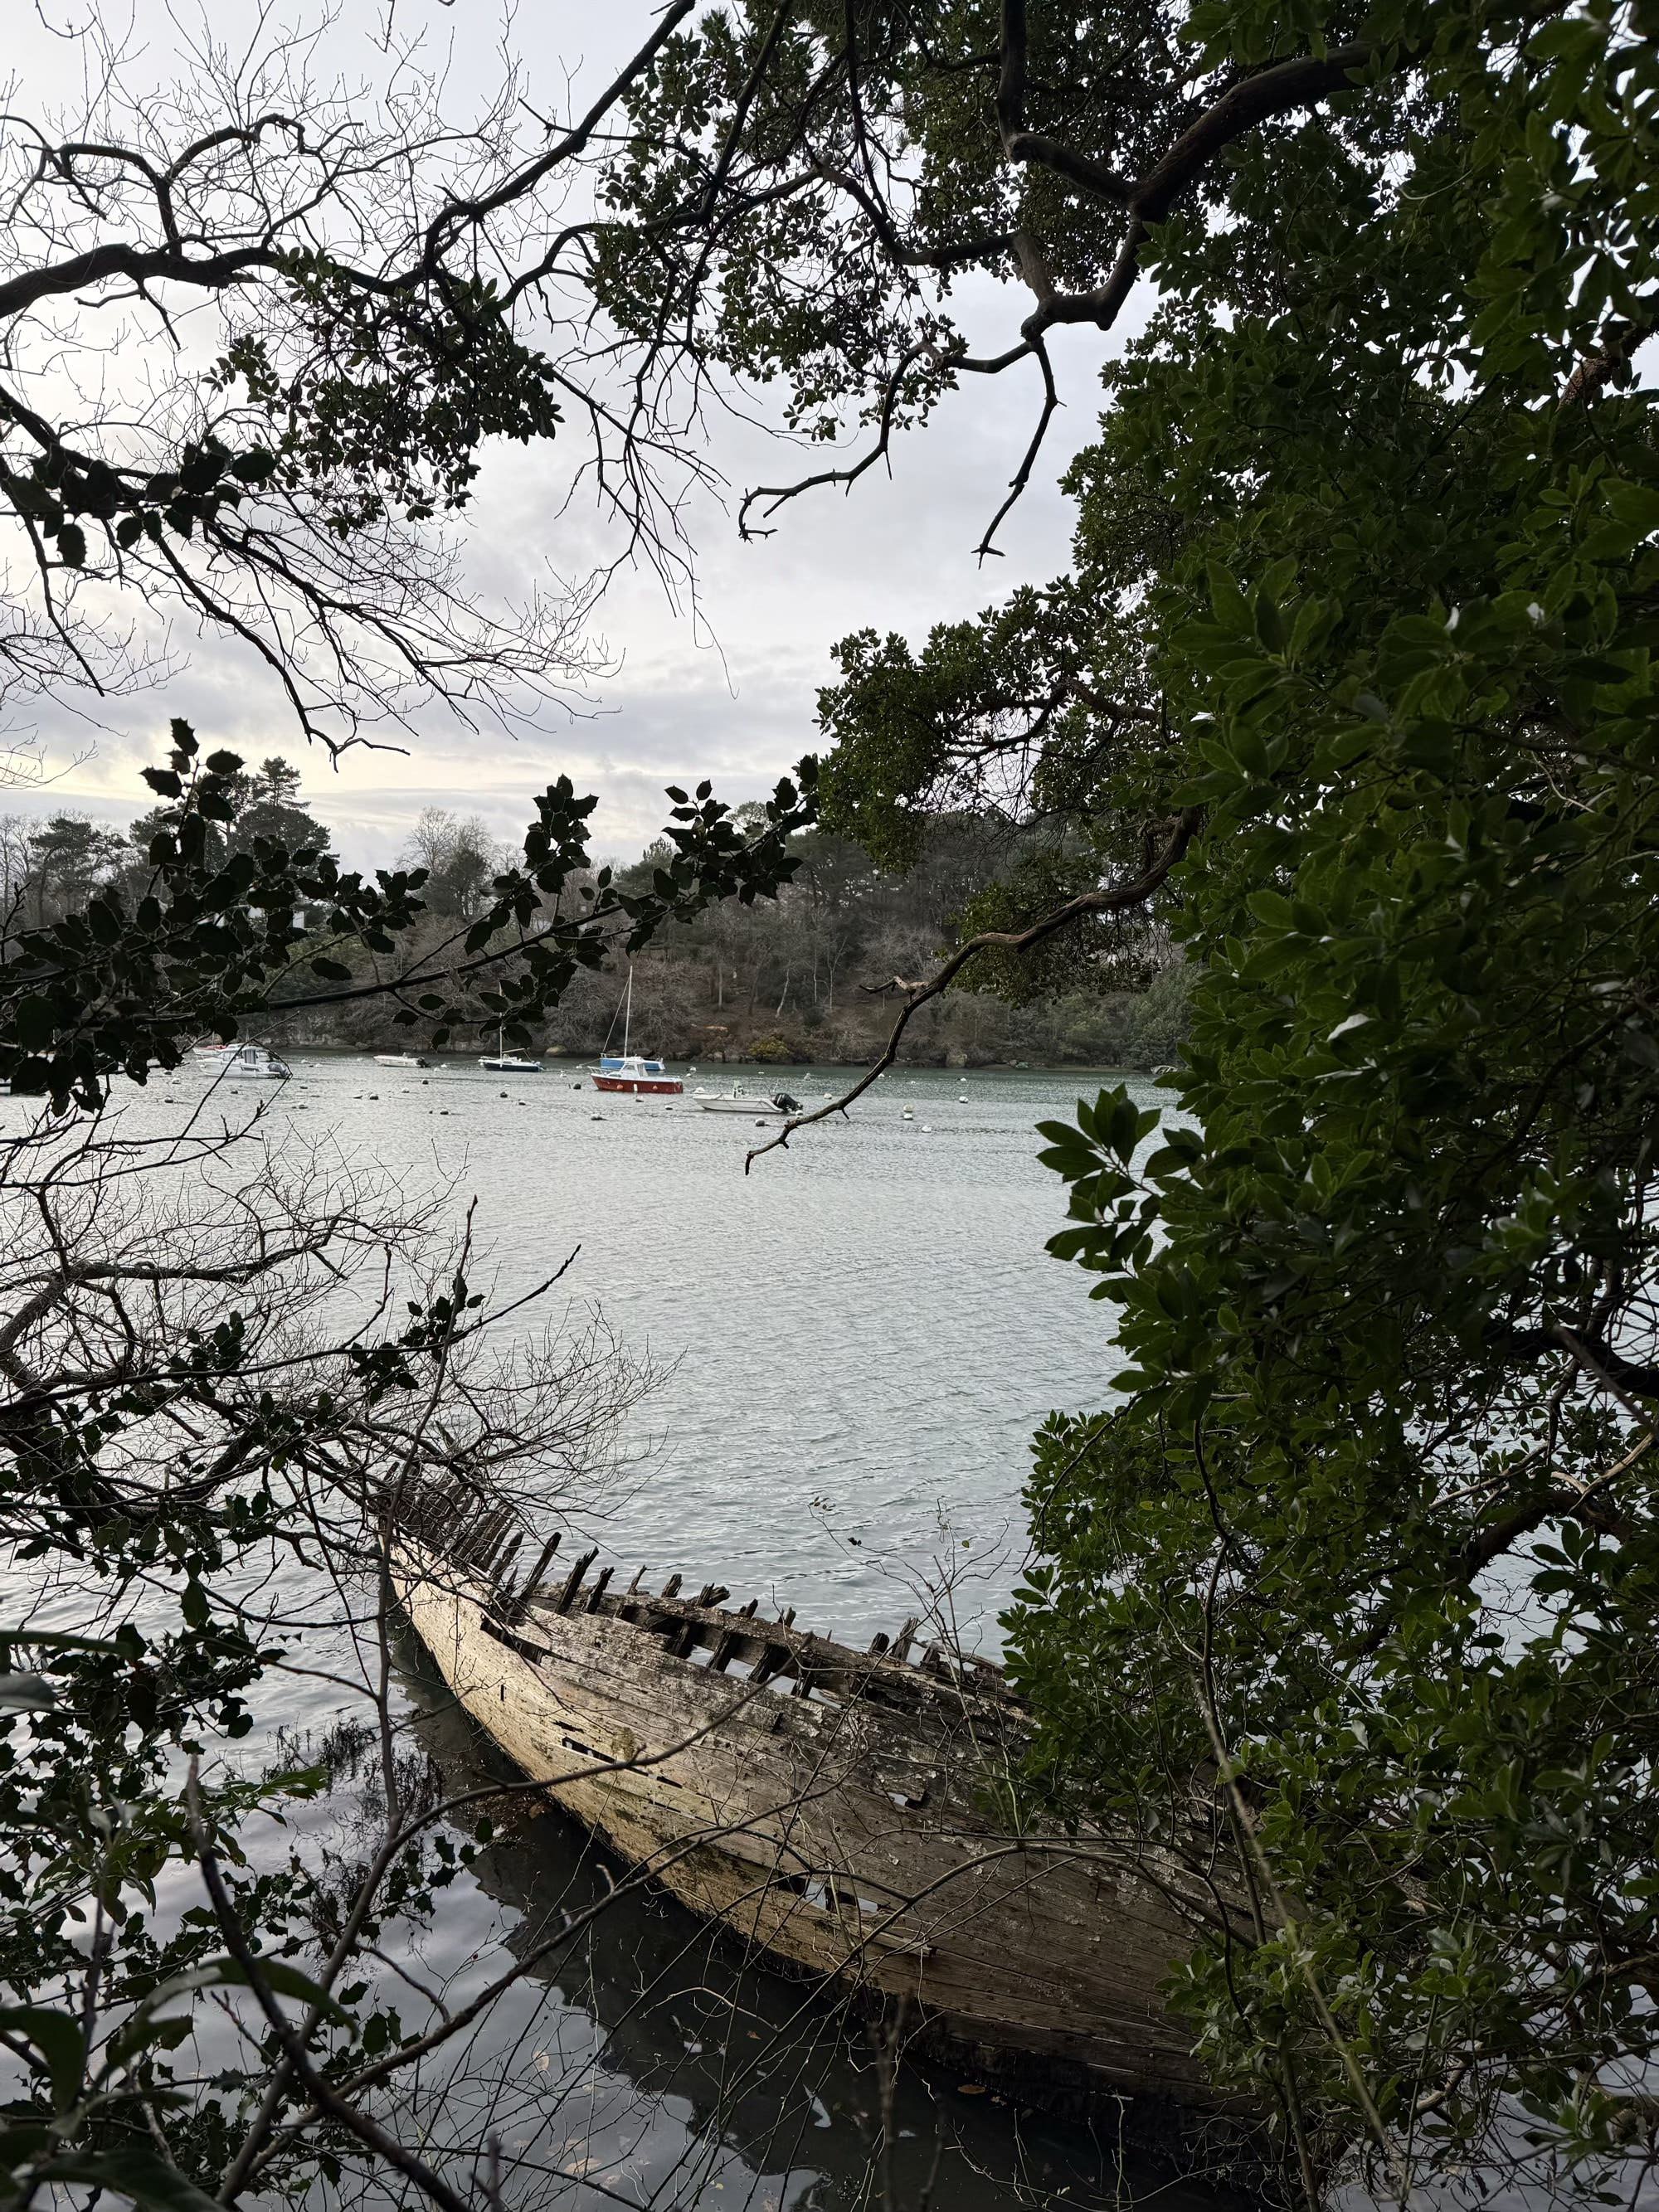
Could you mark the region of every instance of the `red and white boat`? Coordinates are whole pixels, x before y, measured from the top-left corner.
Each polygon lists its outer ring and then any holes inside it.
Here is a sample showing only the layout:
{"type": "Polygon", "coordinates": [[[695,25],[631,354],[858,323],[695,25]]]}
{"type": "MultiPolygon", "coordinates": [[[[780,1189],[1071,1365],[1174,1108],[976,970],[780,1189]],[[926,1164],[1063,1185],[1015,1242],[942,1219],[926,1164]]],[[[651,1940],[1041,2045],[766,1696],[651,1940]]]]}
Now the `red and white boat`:
{"type": "Polygon", "coordinates": [[[675,1096],[683,1095],[684,1086],[680,1079],[663,1072],[652,1072],[652,1066],[641,1055],[623,1055],[613,1066],[594,1072],[591,1079],[596,1090],[607,1092],[624,1092],[641,1095],[675,1096]]]}
{"type": "Polygon", "coordinates": [[[631,1018],[632,971],[630,964],[623,1006],[624,1033],[622,1055],[613,1057],[602,1050],[599,1067],[591,1074],[594,1088],[601,1092],[626,1093],[644,1096],[683,1096],[684,1086],[681,1079],[666,1073],[661,1061],[631,1054],[628,1047],[631,1018]]]}

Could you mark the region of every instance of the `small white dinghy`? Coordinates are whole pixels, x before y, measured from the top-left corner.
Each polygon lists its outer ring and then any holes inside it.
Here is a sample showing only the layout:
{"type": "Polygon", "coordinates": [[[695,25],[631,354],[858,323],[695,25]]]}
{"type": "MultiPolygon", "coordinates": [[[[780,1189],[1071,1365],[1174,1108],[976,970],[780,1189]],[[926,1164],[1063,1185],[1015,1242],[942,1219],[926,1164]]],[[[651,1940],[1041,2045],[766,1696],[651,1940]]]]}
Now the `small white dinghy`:
{"type": "Polygon", "coordinates": [[[694,1094],[695,1101],[703,1111],[742,1114],[753,1120],[784,1117],[800,1109],[799,1103],[782,1091],[770,1097],[745,1095],[738,1085],[727,1093],[710,1092],[700,1088],[694,1094]]]}
{"type": "Polygon", "coordinates": [[[217,1072],[236,1081],[285,1081],[290,1079],[293,1072],[287,1063],[263,1045],[249,1043],[233,1047],[222,1059],[217,1072]]]}
{"type": "Polygon", "coordinates": [[[432,1064],[424,1058],[410,1053],[397,1054],[377,1054],[373,1056],[374,1064],[386,1067],[414,1071],[428,1070],[432,1064]]]}

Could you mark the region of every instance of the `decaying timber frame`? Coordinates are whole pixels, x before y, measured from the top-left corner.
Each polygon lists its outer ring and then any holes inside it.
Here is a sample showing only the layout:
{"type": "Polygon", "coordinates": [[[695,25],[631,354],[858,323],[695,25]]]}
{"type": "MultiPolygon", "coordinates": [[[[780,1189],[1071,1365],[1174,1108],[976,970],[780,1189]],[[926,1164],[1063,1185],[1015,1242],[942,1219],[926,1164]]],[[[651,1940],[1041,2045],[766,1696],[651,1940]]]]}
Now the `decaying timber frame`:
{"type": "Polygon", "coordinates": [[[1218,1893],[1170,1854],[1121,1847],[1102,1834],[1018,1832],[992,1811],[1025,1746],[1025,1717],[999,1668],[930,1644],[913,1660],[915,1623],[863,1652],[726,1603],[720,1587],[683,1598],[678,1575],[659,1593],[611,1590],[609,1567],[587,1582],[594,1553],[551,1577],[556,1537],[515,1589],[509,1576],[524,1534],[514,1517],[467,1516],[435,1500],[402,1515],[392,1555],[394,1583],[412,1624],[458,1700],[515,1763],[623,1858],[774,1960],[890,2013],[902,2002],[908,2036],[1018,2101],[1077,2110],[1121,2097],[1212,2110],[1218,2102],[1159,1990],[1218,1893]]]}

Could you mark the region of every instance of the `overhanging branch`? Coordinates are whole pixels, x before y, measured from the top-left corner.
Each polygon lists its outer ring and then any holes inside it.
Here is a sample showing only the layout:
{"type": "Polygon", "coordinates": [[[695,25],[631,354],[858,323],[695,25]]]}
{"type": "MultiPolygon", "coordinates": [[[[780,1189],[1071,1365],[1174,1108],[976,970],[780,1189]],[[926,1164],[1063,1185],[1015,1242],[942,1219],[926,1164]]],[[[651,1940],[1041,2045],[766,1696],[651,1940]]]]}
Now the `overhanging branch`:
{"type": "Polygon", "coordinates": [[[893,982],[908,994],[879,1058],[847,1092],[812,1110],[791,1118],[774,1138],[745,1155],[745,1176],[757,1158],[787,1145],[792,1133],[848,1109],[893,1063],[906,1028],[921,1006],[942,994],[951,982],[981,951],[994,949],[1023,954],[1079,921],[1097,915],[1127,911],[1144,903],[1163,884],[1187,851],[1203,818],[1200,808],[1188,808],[1178,815],[1164,845],[1138,876],[1125,883],[1080,894],[1021,931],[986,931],[962,944],[932,978],[918,983],[893,982]]]}

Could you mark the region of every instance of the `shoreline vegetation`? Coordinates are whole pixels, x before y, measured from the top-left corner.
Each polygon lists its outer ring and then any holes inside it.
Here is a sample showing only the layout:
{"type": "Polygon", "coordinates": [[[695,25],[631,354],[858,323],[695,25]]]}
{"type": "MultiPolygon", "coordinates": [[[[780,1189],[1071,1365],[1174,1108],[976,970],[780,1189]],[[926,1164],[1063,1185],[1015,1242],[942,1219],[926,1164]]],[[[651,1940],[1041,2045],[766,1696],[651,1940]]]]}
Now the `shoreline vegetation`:
{"type": "Polygon", "coordinates": [[[1659,3],[805,7],[672,0],[589,58],[502,22],[454,68],[424,10],[305,3],[226,28],[161,7],[47,9],[0,121],[0,512],[11,532],[0,633],[0,778],[33,812],[0,817],[0,1484],[12,1577],[0,1635],[0,2211],[375,2212],[814,2206],[817,2212],[1642,2206],[1659,2156],[1659,3]],[[592,1053],[623,1038],[634,1048],[824,1103],[697,1127],[601,1165],[548,1137],[615,1115],[488,1077],[341,1071],[308,1127],[191,1080],[125,1124],[108,1101],[210,1036],[371,1051],[592,1053]],[[1031,1083],[996,1168],[836,1178],[761,1164],[898,1056],[917,1109],[938,1066],[1176,1065],[1167,1085],[1031,1083]],[[1121,2049],[1170,2053],[1150,2103],[1038,2130],[1018,2087],[915,2073],[939,2014],[988,2029],[1019,2027],[1057,2107],[1100,2011],[1121,2049]],[[428,1617],[499,1730],[526,1668],[520,1771],[434,1765],[404,1668],[410,1540],[473,1609],[428,1617]],[[408,744],[403,804],[423,804],[441,720],[471,818],[429,809],[395,855],[314,814],[296,767],[408,744]],[[550,732],[618,704],[606,597],[661,591],[658,671],[700,657],[665,760],[647,714],[582,745],[550,732]],[[610,1842],[501,1905],[489,1858],[559,1787],[602,1799],[610,1842]],[[613,1585],[605,1524],[659,1557],[706,1514],[756,1593],[613,1585]],[[70,733],[125,731],[152,811],[129,826],[64,812],[70,733]],[[797,1523],[843,1611],[916,1607],[861,1651],[806,1631],[775,1584],[797,1523]],[[617,864],[569,769],[665,781],[660,838],[617,864]],[[982,1729],[963,1616],[989,1572],[1011,1714],[982,1729]],[[1121,2005],[1083,1969],[1120,1962],[1143,1882],[1179,1920],[1121,2005]],[[644,1411],[659,1381],[702,1364],[696,1486],[644,1411]],[[748,1993],[774,1936],[811,1929],[814,1968],[770,2018],[748,1993]],[[732,1928],[745,1978],[720,1986],[714,1923],[669,1926],[675,1875],[732,1928]],[[298,1719],[368,1746],[348,1806],[343,1755],[267,1753],[298,1719]],[[800,757],[747,805],[708,772],[787,743],[800,757]],[[957,1540],[963,1475],[1001,1468],[1000,1528],[957,1540]],[[702,612],[717,580],[745,689],[722,700],[702,612]],[[347,1146],[325,1127],[353,1090],[402,1096],[347,1146]],[[1032,1941],[1037,1881],[1072,1887],[1066,1933],[1032,1941]],[[1073,1296],[1018,1255],[1035,1204],[1073,1296]],[[639,2028],[664,1991],[694,2001],[665,2054],[639,2028]],[[945,1984],[945,1935],[1007,1996],[945,1984]],[[1175,2172],[1127,2163],[1143,2118],[1175,2172]]]}
{"type": "MultiPolygon", "coordinates": [[[[382,1051],[410,1052],[434,1071],[477,1066],[483,1055],[471,1048],[418,1049],[398,1039],[386,1047],[338,1042],[286,1043],[273,1024],[269,1042],[273,1050],[331,1060],[355,1060],[382,1051]]],[[[1155,1074],[1162,1069],[1127,1061],[994,1060],[975,1063],[971,1072],[988,1075],[1047,1074],[1105,1079],[1155,1074]]],[[[868,1062],[830,1058],[820,1054],[793,1060],[745,1057],[729,1051],[689,1058],[652,1052],[645,1056],[667,1059],[677,1073],[703,1072],[716,1066],[738,1074],[783,1065],[809,1071],[854,1070],[868,1062]]],[[[591,1071],[599,1049],[564,1050],[540,1048],[534,1056],[563,1073],[581,1076],[591,1071]]],[[[959,1064],[902,1055],[890,1072],[952,1073],[968,1071],[959,1064]]],[[[267,1042],[264,1035],[240,1041],[267,1042]]]]}
{"type": "MultiPolygon", "coordinates": [[[[635,1047],[677,1063],[866,1066],[880,1054],[902,1000],[896,981],[930,973],[961,933],[963,918],[1009,868],[1011,839],[978,822],[945,818],[933,824],[913,866],[902,872],[884,868],[854,840],[816,829],[795,839],[800,864],[775,901],[714,905],[692,923],[671,925],[633,959],[635,1047]]],[[[1177,1060],[1188,1030],[1190,971],[1159,930],[1141,922],[1133,937],[1043,968],[1021,999],[957,988],[917,1010],[903,1036],[896,1064],[965,1069],[1002,1066],[1147,1070],[1177,1060]]],[[[38,927],[74,911],[102,886],[137,894],[157,817],[139,817],[125,836],[67,811],[44,819],[0,817],[0,898],[38,927]]],[[[428,871],[424,915],[398,949],[399,966],[411,966],[489,907],[495,878],[516,859],[478,820],[431,808],[422,814],[399,860],[428,871]]],[[[235,822],[222,836],[228,851],[252,850],[257,840],[335,848],[335,834],[302,796],[300,770],[277,755],[241,775],[235,822]]],[[[402,1051],[410,1035],[393,1020],[398,1004],[382,993],[344,1004],[261,1016],[257,1032],[280,1050],[402,1051]]],[[[623,963],[577,975],[544,1020],[526,1025],[527,1045],[546,1056],[582,1060],[619,1042],[623,963]]],[[[483,1049],[495,1012],[478,992],[453,989],[461,1023],[447,1051],[464,1055],[483,1049]]],[[[647,893],[672,850],[660,841],[612,876],[624,891],[647,893]]],[[[347,981],[375,981],[376,957],[356,947],[347,981]]],[[[592,873],[562,895],[577,900],[599,880],[592,873]]]]}

